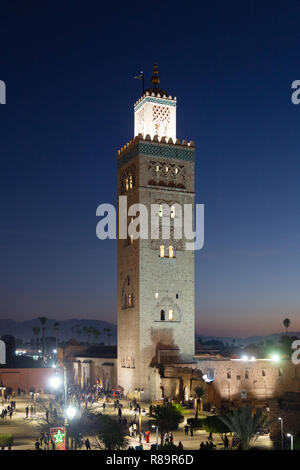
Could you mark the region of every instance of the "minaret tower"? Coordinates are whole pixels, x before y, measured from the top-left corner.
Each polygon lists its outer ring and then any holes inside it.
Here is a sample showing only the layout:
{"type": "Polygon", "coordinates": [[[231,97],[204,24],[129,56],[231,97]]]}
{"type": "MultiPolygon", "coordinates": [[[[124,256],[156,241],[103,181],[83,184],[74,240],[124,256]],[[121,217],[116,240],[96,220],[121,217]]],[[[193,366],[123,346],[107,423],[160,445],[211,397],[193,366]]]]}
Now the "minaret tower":
{"type": "Polygon", "coordinates": [[[194,285],[194,252],[185,249],[185,240],[174,240],[174,221],[177,216],[175,209],[177,204],[194,204],[194,142],[180,141],[176,136],[176,108],[177,100],[159,87],[160,83],[157,64],[155,63],[152,80],[152,87],[146,90],[134,106],[134,138],[118,151],[118,195],[127,196],[127,204],[142,203],[146,205],[151,215],[151,204],[158,204],[160,217],[162,218],[165,204],[170,207],[170,222],[171,230],[169,239],[151,239],[151,230],[149,230],[149,239],[127,240],[118,239],[118,383],[124,390],[125,395],[138,397],[142,390],[141,399],[149,400],[161,398],[162,391],[160,385],[162,364],[189,364],[194,361],[195,334],[194,285]]]}

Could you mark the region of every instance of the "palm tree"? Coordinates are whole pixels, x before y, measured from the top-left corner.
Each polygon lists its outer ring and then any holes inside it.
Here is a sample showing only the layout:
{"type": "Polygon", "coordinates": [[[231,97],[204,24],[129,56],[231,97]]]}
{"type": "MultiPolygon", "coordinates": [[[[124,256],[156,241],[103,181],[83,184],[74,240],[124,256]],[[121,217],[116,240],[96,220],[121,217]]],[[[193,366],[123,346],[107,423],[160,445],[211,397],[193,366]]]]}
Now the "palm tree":
{"type": "Polygon", "coordinates": [[[55,322],[53,327],[54,333],[55,331],[56,343],[56,364],[58,360],[58,337],[59,329],[60,325],[59,322],[55,322]]]}
{"type": "Polygon", "coordinates": [[[112,335],[112,331],[109,327],[107,330],[108,341],[108,345],[110,345],[110,338],[112,335]]]}
{"type": "Polygon", "coordinates": [[[105,346],[106,333],[110,332],[109,331],[109,329],[107,328],[103,328],[103,332],[104,344],[105,346]]]}
{"type": "Polygon", "coordinates": [[[283,320],[283,324],[286,329],[286,335],[288,331],[288,329],[291,323],[290,319],[286,318],[283,320]]]}
{"type": "Polygon", "coordinates": [[[267,422],[267,416],[263,415],[261,410],[254,411],[252,407],[243,405],[224,416],[220,416],[219,419],[228,427],[230,431],[236,434],[239,439],[241,446],[241,450],[248,450],[257,437],[259,428],[265,426],[267,422]]]}
{"type": "Polygon", "coordinates": [[[35,347],[36,351],[35,351],[38,355],[38,351],[39,341],[38,337],[40,333],[40,327],[33,327],[32,330],[35,337],[36,335],[36,345],[35,347]]]}
{"type": "Polygon", "coordinates": [[[45,334],[47,319],[48,321],[47,317],[39,317],[40,323],[41,321],[42,329],[42,352],[43,360],[45,363],[45,334]]]}
{"type": "Polygon", "coordinates": [[[194,389],[197,398],[196,411],[195,418],[198,419],[198,414],[201,402],[202,397],[205,395],[205,391],[203,387],[198,386],[194,389]]]}

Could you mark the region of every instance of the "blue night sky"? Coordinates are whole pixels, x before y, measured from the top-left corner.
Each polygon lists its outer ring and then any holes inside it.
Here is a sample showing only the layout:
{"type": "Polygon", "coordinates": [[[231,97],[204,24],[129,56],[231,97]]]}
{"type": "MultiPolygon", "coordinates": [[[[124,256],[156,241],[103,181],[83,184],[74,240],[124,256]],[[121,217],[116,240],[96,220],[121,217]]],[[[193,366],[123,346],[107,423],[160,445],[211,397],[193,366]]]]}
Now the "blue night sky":
{"type": "Polygon", "coordinates": [[[7,85],[7,105],[0,107],[0,317],[24,320],[43,315],[56,319],[91,318],[116,321],[116,242],[98,240],[95,236],[96,208],[101,202],[116,202],[116,151],[133,137],[133,103],[139,98],[141,83],[132,77],[143,69],[147,80],[151,78],[153,62],[158,60],[162,87],[178,98],[177,121],[177,137],[196,141],[196,202],[205,204],[205,248],[196,254],[196,325],[199,334],[238,335],[264,334],[282,331],[282,321],[287,315],[292,321],[291,330],[300,330],[300,216],[300,170],[299,135],[300,107],[291,103],[291,82],[300,78],[299,58],[300,44],[299,24],[300,2],[239,1],[189,2],[110,2],[84,1],[40,2],[28,1],[9,1],[7,6],[1,6],[0,27],[0,77],[7,85]]]}

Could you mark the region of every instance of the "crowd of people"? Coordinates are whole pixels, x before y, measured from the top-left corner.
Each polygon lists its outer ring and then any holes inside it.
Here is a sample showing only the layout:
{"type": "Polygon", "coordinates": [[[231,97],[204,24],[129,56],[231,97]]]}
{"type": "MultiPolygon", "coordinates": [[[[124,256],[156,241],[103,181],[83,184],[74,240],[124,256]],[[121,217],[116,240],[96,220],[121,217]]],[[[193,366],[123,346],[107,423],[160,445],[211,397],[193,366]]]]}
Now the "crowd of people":
{"type": "Polygon", "coordinates": [[[9,416],[10,420],[11,419],[13,415],[16,411],[16,401],[14,400],[12,400],[8,406],[5,407],[4,406],[0,415],[1,419],[5,419],[9,416]]]}

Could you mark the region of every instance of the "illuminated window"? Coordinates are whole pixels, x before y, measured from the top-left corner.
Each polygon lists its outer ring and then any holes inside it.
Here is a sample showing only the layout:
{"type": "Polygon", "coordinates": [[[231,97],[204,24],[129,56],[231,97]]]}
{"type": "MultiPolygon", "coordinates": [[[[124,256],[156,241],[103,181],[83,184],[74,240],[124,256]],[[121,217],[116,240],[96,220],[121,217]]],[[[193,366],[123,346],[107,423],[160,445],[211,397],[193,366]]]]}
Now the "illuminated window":
{"type": "Polygon", "coordinates": [[[175,218],[175,206],[171,206],[170,216],[171,218],[175,218]]]}
{"type": "Polygon", "coordinates": [[[166,174],[169,170],[169,168],[168,167],[165,168],[166,172],[166,174]]]}
{"type": "Polygon", "coordinates": [[[160,256],[162,259],[165,255],[165,252],[164,245],[161,245],[160,248],[160,256]]]}
{"type": "Polygon", "coordinates": [[[178,168],[175,168],[175,174],[179,173],[178,172],[178,168]]]}
{"type": "Polygon", "coordinates": [[[169,321],[173,321],[174,320],[174,316],[173,311],[171,308],[168,313],[169,313],[169,321]]]}
{"type": "Polygon", "coordinates": [[[174,256],[174,251],[173,246],[169,246],[169,258],[173,258],[174,256]]]}
{"type": "Polygon", "coordinates": [[[127,177],[125,180],[125,188],[127,192],[129,189],[129,181],[127,177]]]}
{"type": "Polygon", "coordinates": [[[129,189],[132,189],[133,185],[133,179],[131,175],[130,174],[129,181],[129,189]]]}
{"type": "Polygon", "coordinates": [[[162,217],[163,213],[163,209],[161,203],[159,206],[159,212],[158,213],[159,217],[162,217]]]}
{"type": "Polygon", "coordinates": [[[156,168],[156,172],[159,172],[159,165],[157,165],[156,168]]]}
{"type": "Polygon", "coordinates": [[[161,309],[160,316],[161,321],[165,321],[165,312],[166,311],[162,310],[161,309]]]}
{"type": "Polygon", "coordinates": [[[157,293],[155,293],[155,298],[157,299],[159,294],[157,293]]]}
{"type": "Polygon", "coordinates": [[[133,245],[134,240],[133,235],[133,233],[130,237],[130,244],[133,245]]]}
{"type": "Polygon", "coordinates": [[[128,307],[132,307],[132,294],[128,294],[128,307]]]}

